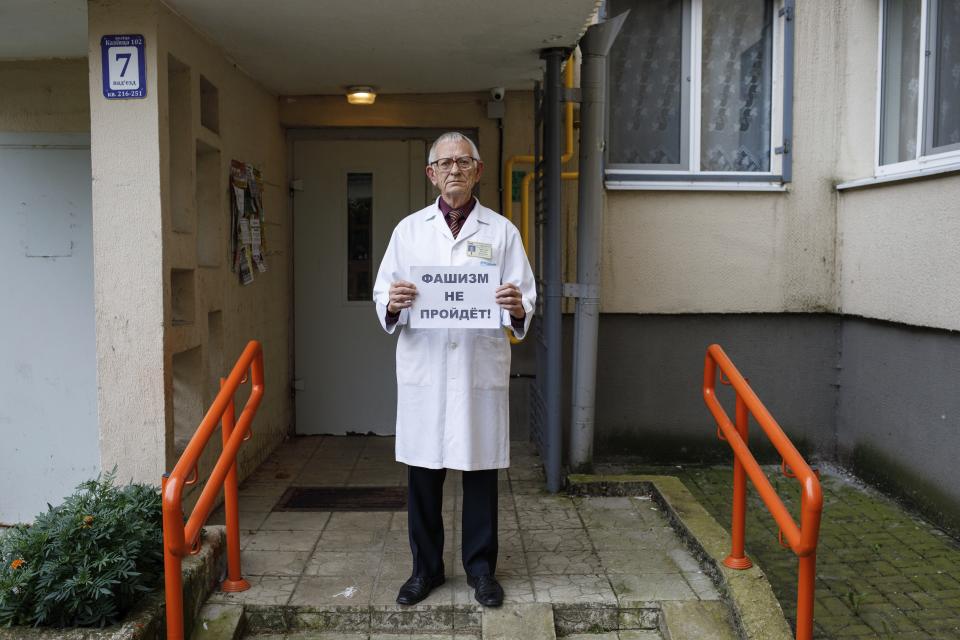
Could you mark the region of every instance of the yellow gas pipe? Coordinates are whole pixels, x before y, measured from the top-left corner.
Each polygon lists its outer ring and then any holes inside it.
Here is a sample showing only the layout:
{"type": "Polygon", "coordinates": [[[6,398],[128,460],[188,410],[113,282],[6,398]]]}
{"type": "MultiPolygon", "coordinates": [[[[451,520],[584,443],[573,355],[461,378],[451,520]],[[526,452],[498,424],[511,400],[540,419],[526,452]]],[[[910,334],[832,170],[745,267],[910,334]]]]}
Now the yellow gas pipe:
{"type": "MultiPolygon", "coordinates": [[[[515,155],[506,160],[504,170],[504,180],[503,211],[505,216],[513,222],[512,198],[513,170],[514,164],[531,164],[535,163],[534,155],[515,155]]],[[[561,164],[565,164],[571,160],[574,152],[573,135],[574,104],[568,100],[565,105],[565,150],[561,158],[561,164]]],[[[573,88],[574,73],[573,75],[573,54],[568,59],[565,69],[564,84],[565,88],[569,89],[573,88]]],[[[526,225],[522,223],[520,227],[521,236],[526,249],[528,245],[528,237],[526,225]]],[[[576,171],[563,174],[564,179],[575,179],[577,175],[576,171]],[[571,174],[574,178],[568,178],[571,174]]],[[[533,172],[528,172],[524,178],[526,180],[533,172]]]]}
{"type": "MultiPolygon", "coordinates": [[[[512,199],[513,167],[515,163],[528,164],[534,164],[536,160],[533,155],[515,155],[506,160],[504,170],[504,178],[505,184],[503,198],[503,209],[505,217],[509,220],[513,221],[512,199]]],[[[535,174],[532,170],[525,174],[521,184],[521,219],[519,227],[523,246],[529,258],[530,254],[529,243],[529,185],[535,174]]],[[[565,151],[561,158],[561,164],[565,164],[573,158],[573,125],[574,107],[573,102],[567,101],[565,105],[565,151]]],[[[572,89],[574,77],[573,66],[574,57],[572,53],[567,62],[565,69],[564,84],[565,88],[572,89]]],[[[576,180],[579,176],[578,172],[563,172],[560,177],[564,180],[576,180]]],[[[517,344],[522,341],[515,338],[512,331],[507,331],[512,344],[517,344]]]]}

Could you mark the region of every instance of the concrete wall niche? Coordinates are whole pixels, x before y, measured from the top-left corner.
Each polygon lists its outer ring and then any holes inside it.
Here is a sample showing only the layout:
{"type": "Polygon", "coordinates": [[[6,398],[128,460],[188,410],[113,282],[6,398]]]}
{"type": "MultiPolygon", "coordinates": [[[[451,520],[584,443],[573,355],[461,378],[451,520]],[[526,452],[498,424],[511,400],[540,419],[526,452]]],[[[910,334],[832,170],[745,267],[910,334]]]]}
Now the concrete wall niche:
{"type": "Polygon", "coordinates": [[[207,353],[208,388],[207,395],[207,405],[211,404],[220,387],[219,381],[221,377],[226,377],[229,372],[225,370],[223,350],[224,346],[223,314],[220,310],[208,312],[207,317],[208,330],[207,353]]]}
{"type": "Polygon", "coordinates": [[[193,155],[191,70],[188,66],[173,56],[168,54],[167,59],[168,95],[170,201],[172,229],[177,232],[192,232],[194,226],[193,155]]]}
{"type": "Polygon", "coordinates": [[[207,129],[215,133],[219,133],[219,92],[216,86],[201,74],[200,77],[200,88],[201,106],[200,117],[201,125],[207,129]]]}
{"type": "Polygon", "coordinates": [[[197,264],[202,267],[215,267],[220,265],[224,246],[223,230],[223,221],[225,214],[223,210],[223,190],[221,186],[221,155],[219,150],[197,139],[196,144],[196,164],[197,168],[196,183],[197,240],[197,264]]]}
{"type": "Polygon", "coordinates": [[[171,300],[172,322],[173,326],[193,323],[195,319],[195,271],[191,269],[172,269],[170,278],[171,286],[171,300]]]}
{"type": "Polygon", "coordinates": [[[173,404],[175,461],[179,459],[200,422],[204,413],[204,408],[201,350],[199,346],[173,355],[173,404]]]}

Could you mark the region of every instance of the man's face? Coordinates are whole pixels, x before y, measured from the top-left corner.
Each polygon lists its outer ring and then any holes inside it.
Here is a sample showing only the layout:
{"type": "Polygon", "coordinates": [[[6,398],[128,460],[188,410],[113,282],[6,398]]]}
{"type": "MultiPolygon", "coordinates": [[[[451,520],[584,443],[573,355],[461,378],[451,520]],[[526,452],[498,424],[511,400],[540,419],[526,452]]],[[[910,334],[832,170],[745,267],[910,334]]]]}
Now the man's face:
{"type": "MultiPolygon", "coordinates": [[[[440,169],[437,164],[430,164],[426,168],[427,175],[440,192],[446,202],[454,206],[458,206],[470,199],[474,185],[479,181],[484,164],[479,161],[473,161],[467,170],[460,167],[454,161],[448,172],[440,169]]],[[[436,147],[436,160],[455,159],[466,157],[472,157],[473,153],[468,142],[462,141],[443,141],[436,147]]]]}

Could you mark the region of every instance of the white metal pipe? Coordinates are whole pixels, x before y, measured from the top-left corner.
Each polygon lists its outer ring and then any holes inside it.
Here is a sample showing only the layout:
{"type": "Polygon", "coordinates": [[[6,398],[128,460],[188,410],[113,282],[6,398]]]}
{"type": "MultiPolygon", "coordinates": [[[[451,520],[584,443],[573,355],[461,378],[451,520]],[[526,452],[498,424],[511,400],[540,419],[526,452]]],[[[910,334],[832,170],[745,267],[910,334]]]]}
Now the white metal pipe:
{"type": "Polygon", "coordinates": [[[595,414],[597,354],[600,301],[599,297],[603,214],[603,156],[605,143],[604,130],[606,82],[606,59],[613,42],[627,16],[626,12],[589,28],[580,42],[581,55],[581,116],[579,168],[577,259],[577,288],[573,356],[573,394],[570,442],[570,466],[573,471],[587,471],[592,466],[595,414]]]}

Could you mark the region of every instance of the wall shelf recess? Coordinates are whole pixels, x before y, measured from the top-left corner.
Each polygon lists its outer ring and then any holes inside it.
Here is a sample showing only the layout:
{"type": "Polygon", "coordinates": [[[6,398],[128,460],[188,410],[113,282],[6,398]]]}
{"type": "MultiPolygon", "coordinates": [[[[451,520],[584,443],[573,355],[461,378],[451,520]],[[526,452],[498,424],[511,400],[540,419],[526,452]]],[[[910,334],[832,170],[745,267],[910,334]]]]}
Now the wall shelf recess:
{"type": "Polygon", "coordinates": [[[201,125],[212,132],[219,134],[219,92],[216,86],[209,81],[206,77],[200,74],[200,85],[201,107],[200,115],[201,121],[201,125]]]}
{"type": "Polygon", "coordinates": [[[197,240],[197,262],[199,267],[216,267],[220,265],[226,246],[223,228],[227,213],[224,208],[223,197],[225,176],[221,168],[221,154],[219,150],[198,139],[196,143],[196,164],[197,168],[196,183],[197,240]]]}
{"type": "Polygon", "coordinates": [[[171,224],[174,231],[188,233],[193,231],[194,223],[194,187],[193,183],[194,159],[192,125],[192,110],[191,71],[189,67],[168,53],[167,59],[168,115],[168,130],[169,142],[168,159],[171,224]]]}

